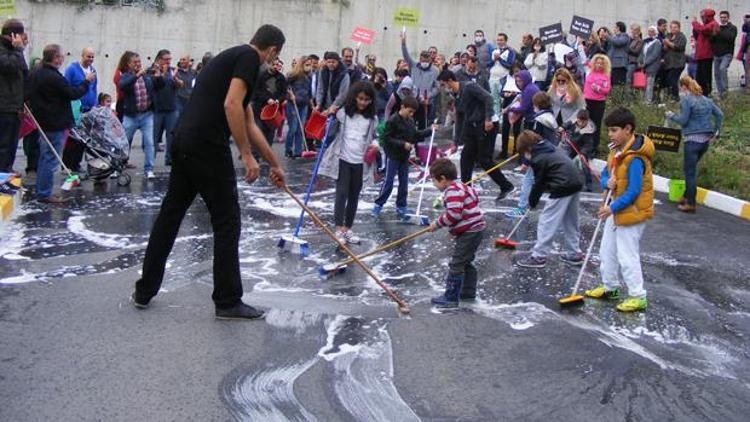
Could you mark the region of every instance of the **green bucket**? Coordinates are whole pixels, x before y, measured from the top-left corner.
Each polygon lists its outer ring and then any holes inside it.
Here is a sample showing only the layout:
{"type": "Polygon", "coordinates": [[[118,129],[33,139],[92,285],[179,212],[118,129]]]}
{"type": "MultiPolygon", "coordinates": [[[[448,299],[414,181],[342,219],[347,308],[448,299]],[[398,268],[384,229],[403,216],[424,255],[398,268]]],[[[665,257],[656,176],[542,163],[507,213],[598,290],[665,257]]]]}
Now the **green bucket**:
{"type": "Polygon", "coordinates": [[[668,196],[669,201],[674,202],[678,202],[684,196],[686,189],[686,184],[685,180],[671,179],[668,183],[668,189],[669,187],[668,196]]]}

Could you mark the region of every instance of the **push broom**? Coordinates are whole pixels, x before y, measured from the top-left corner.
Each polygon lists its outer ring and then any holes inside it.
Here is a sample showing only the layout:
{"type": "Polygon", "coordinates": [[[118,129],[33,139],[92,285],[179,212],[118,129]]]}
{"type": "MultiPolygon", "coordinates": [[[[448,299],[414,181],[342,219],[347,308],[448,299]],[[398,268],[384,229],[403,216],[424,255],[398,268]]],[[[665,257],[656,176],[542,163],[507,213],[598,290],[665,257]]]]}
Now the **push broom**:
{"type": "Polygon", "coordinates": [[[315,213],[311,210],[284,184],[283,188],[286,192],[310,217],[328,236],[338,244],[339,248],[343,251],[384,290],[385,294],[397,304],[399,312],[403,314],[410,314],[409,305],[400,298],[381,281],[379,277],[350,250],[319,218],[315,213]]]}
{"type": "MultiPolygon", "coordinates": [[[[579,294],[578,293],[578,289],[583,277],[584,272],[588,263],[602,223],[605,220],[600,218],[598,221],[582,265],[578,275],[577,280],[573,288],[571,295],[561,298],[558,300],[560,307],[568,307],[580,305],[584,304],[584,296],[579,294]]],[[[612,194],[612,190],[608,190],[603,204],[608,204],[612,194]]]]}
{"type": "Polygon", "coordinates": [[[303,143],[304,150],[301,154],[301,158],[314,158],[318,153],[314,151],[309,150],[305,136],[304,128],[298,108],[295,101],[293,99],[292,102],[296,115],[298,121],[303,143]]]}
{"type": "MultiPolygon", "coordinates": [[[[428,227],[399,239],[380,246],[365,253],[357,257],[359,260],[393,248],[417,237],[430,232],[430,228],[428,227]]],[[[355,261],[349,257],[348,259],[335,263],[323,265],[319,269],[319,273],[322,278],[326,278],[346,271],[348,265],[355,261]]]]}
{"type": "MultiPolygon", "coordinates": [[[[305,209],[304,207],[298,219],[293,235],[283,235],[279,240],[277,245],[281,250],[288,246],[292,252],[304,257],[309,255],[309,246],[308,242],[298,237],[304,220],[305,209]]],[[[304,200],[305,205],[308,203],[316,180],[319,167],[327,145],[325,141],[328,137],[330,128],[333,124],[334,118],[330,117],[326,124],[324,141],[315,162],[309,183],[308,184],[304,200]]]]}
{"type": "Polygon", "coordinates": [[[79,176],[71,171],[65,164],[47,136],[45,132],[41,127],[28,106],[24,104],[25,111],[32,120],[42,137],[62,167],[67,176],[61,188],[63,191],[69,191],[74,187],[79,186],[81,182],[79,176]]]}
{"type": "Polygon", "coordinates": [[[495,240],[495,248],[514,249],[518,246],[518,242],[511,240],[513,235],[520,226],[529,213],[528,209],[519,220],[513,227],[511,231],[504,237],[499,238],[495,240]]]}
{"type": "Polygon", "coordinates": [[[404,215],[404,223],[424,226],[429,225],[429,218],[425,215],[420,214],[425,184],[429,174],[429,169],[435,134],[435,124],[437,123],[437,119],[434,120],[430,141],[429,143],[427,157],[420,185],[420,192],[416,211],[414,214],[408,213],[404,215]]]}

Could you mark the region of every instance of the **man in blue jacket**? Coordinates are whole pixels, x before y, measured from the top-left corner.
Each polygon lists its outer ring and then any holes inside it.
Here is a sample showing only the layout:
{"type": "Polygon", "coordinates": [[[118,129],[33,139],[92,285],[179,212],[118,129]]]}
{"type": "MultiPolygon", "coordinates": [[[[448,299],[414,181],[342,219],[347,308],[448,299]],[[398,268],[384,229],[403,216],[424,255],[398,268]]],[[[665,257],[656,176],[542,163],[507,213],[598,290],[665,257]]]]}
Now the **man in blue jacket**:
{"type": "MultiPolygon", "coordinates": [[[[66,69],[64,74],[65,78],[71,86],[77,87],[82,84],[88,74],[97,72],[93,65],[95,57],[95,53],[92,48],[86,47],[82,51],[80,60],[72,62],[66,69]]],[[[83,145],[76,143],[70,143],[64,147],[63,161],[73,172],[80,172],[80,164],[83,158],[84,150],[83,145]]],[[[95,78],[88,86],[88,90],[80,100],[80,113],[87,112],[97,105],[97,82],[95,78]]],[[[74,107],[78,104],[74,102],[74,107]]]]}

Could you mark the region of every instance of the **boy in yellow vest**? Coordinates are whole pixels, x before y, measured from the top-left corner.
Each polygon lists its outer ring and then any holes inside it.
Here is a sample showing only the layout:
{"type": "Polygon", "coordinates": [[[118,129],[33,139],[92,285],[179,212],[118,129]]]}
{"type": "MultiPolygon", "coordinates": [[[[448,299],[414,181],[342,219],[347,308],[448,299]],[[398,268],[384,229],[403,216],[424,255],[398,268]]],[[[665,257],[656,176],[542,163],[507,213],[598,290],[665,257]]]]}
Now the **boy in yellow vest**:
{"type": "Polygon", "coordinates": [[[618,311],[629,312],[644,310],[647,306],[646,291],[643,287],[643,277],[640,260],[640,240],[645,228],[646,221],[654,215],[654,196],[652,170],[652,161],[655,151],[652,141],[646,136],[635,133],[635,117],[631,111],[623,107],[617,107],[605,119],[610,141],[610,151],[607,163],[607,168],[602,171],[601,178],[602,188],[612,190],[612,203],[600,207],[598,217],[606,219],[600,248],[601,272],[603,284],[592,290],[585,291],[586,296],[600,299],[615,300],[620,298],[619,287],[623,281],[628,289],[628,297],[616,307],[618,311]]]}

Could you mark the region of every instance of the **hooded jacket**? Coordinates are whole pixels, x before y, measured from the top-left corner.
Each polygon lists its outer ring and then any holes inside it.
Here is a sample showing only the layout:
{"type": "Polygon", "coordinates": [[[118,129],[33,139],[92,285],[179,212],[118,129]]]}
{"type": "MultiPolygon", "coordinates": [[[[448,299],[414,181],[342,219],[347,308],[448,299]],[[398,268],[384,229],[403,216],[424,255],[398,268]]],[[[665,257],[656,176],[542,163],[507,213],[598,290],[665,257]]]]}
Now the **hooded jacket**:
{"type": "Polygon", "coordinates": [[[694,21],[692,24],[693,35],[696,39],[695,54],[695,59],[700,60],[713,59],[714,55],[711,43],[711,40],[714,35],[718,34],[719,26],[715,19],[715,11],[712,9],[704,9],[701,13],[702,22],[694,21]]]}
{"type": "Polygon", "coordinates": [[[401,107],[401,103],[405,95],[413,95],[414,91],[414,88],[412,80],[410,76],[405,76],[395,91],[390,97],[385,107],[384,118],[387,119],[393,114],[398,113],[401,107]],[[407,94],[406,91],[410,92],[407,94]]]}
{"type": "Polygon", "coordinates": [[[526,70],[523,70],[517,73],[519,77],[522,81],[523,85],[522,87],[518,87],[521,91],[519,95],[521,97],[519,106],[511,107],[508,111],[521,115],[528,122],[534,121],[535,113],[533,107],[532,97],[540,90],[535,83],[534,85],[530,72],[526,70]]]}
{"type": "Polygon", "coordinates": [[[735,42],[738,32],[737,27],[730,22],[726,25],[718,24],[718,33],[711,38],[711,44],[714,56],[718,57],[726,55],[730,55],[734,53],[735,42]]]}
{"type": "Polygon", "coordinates": [[[534,174],[534,183],[529,196],[529,204],[531,208],[535,208],[544,192],[549,192],[551,199],[566,197],[577,193],[583,188],[584,180],[583,175],[575,166],[571,159],[566,156],[562,151],[551,144],[543,140],[533,146],[531,152],[531,164],[534,174]]]}

